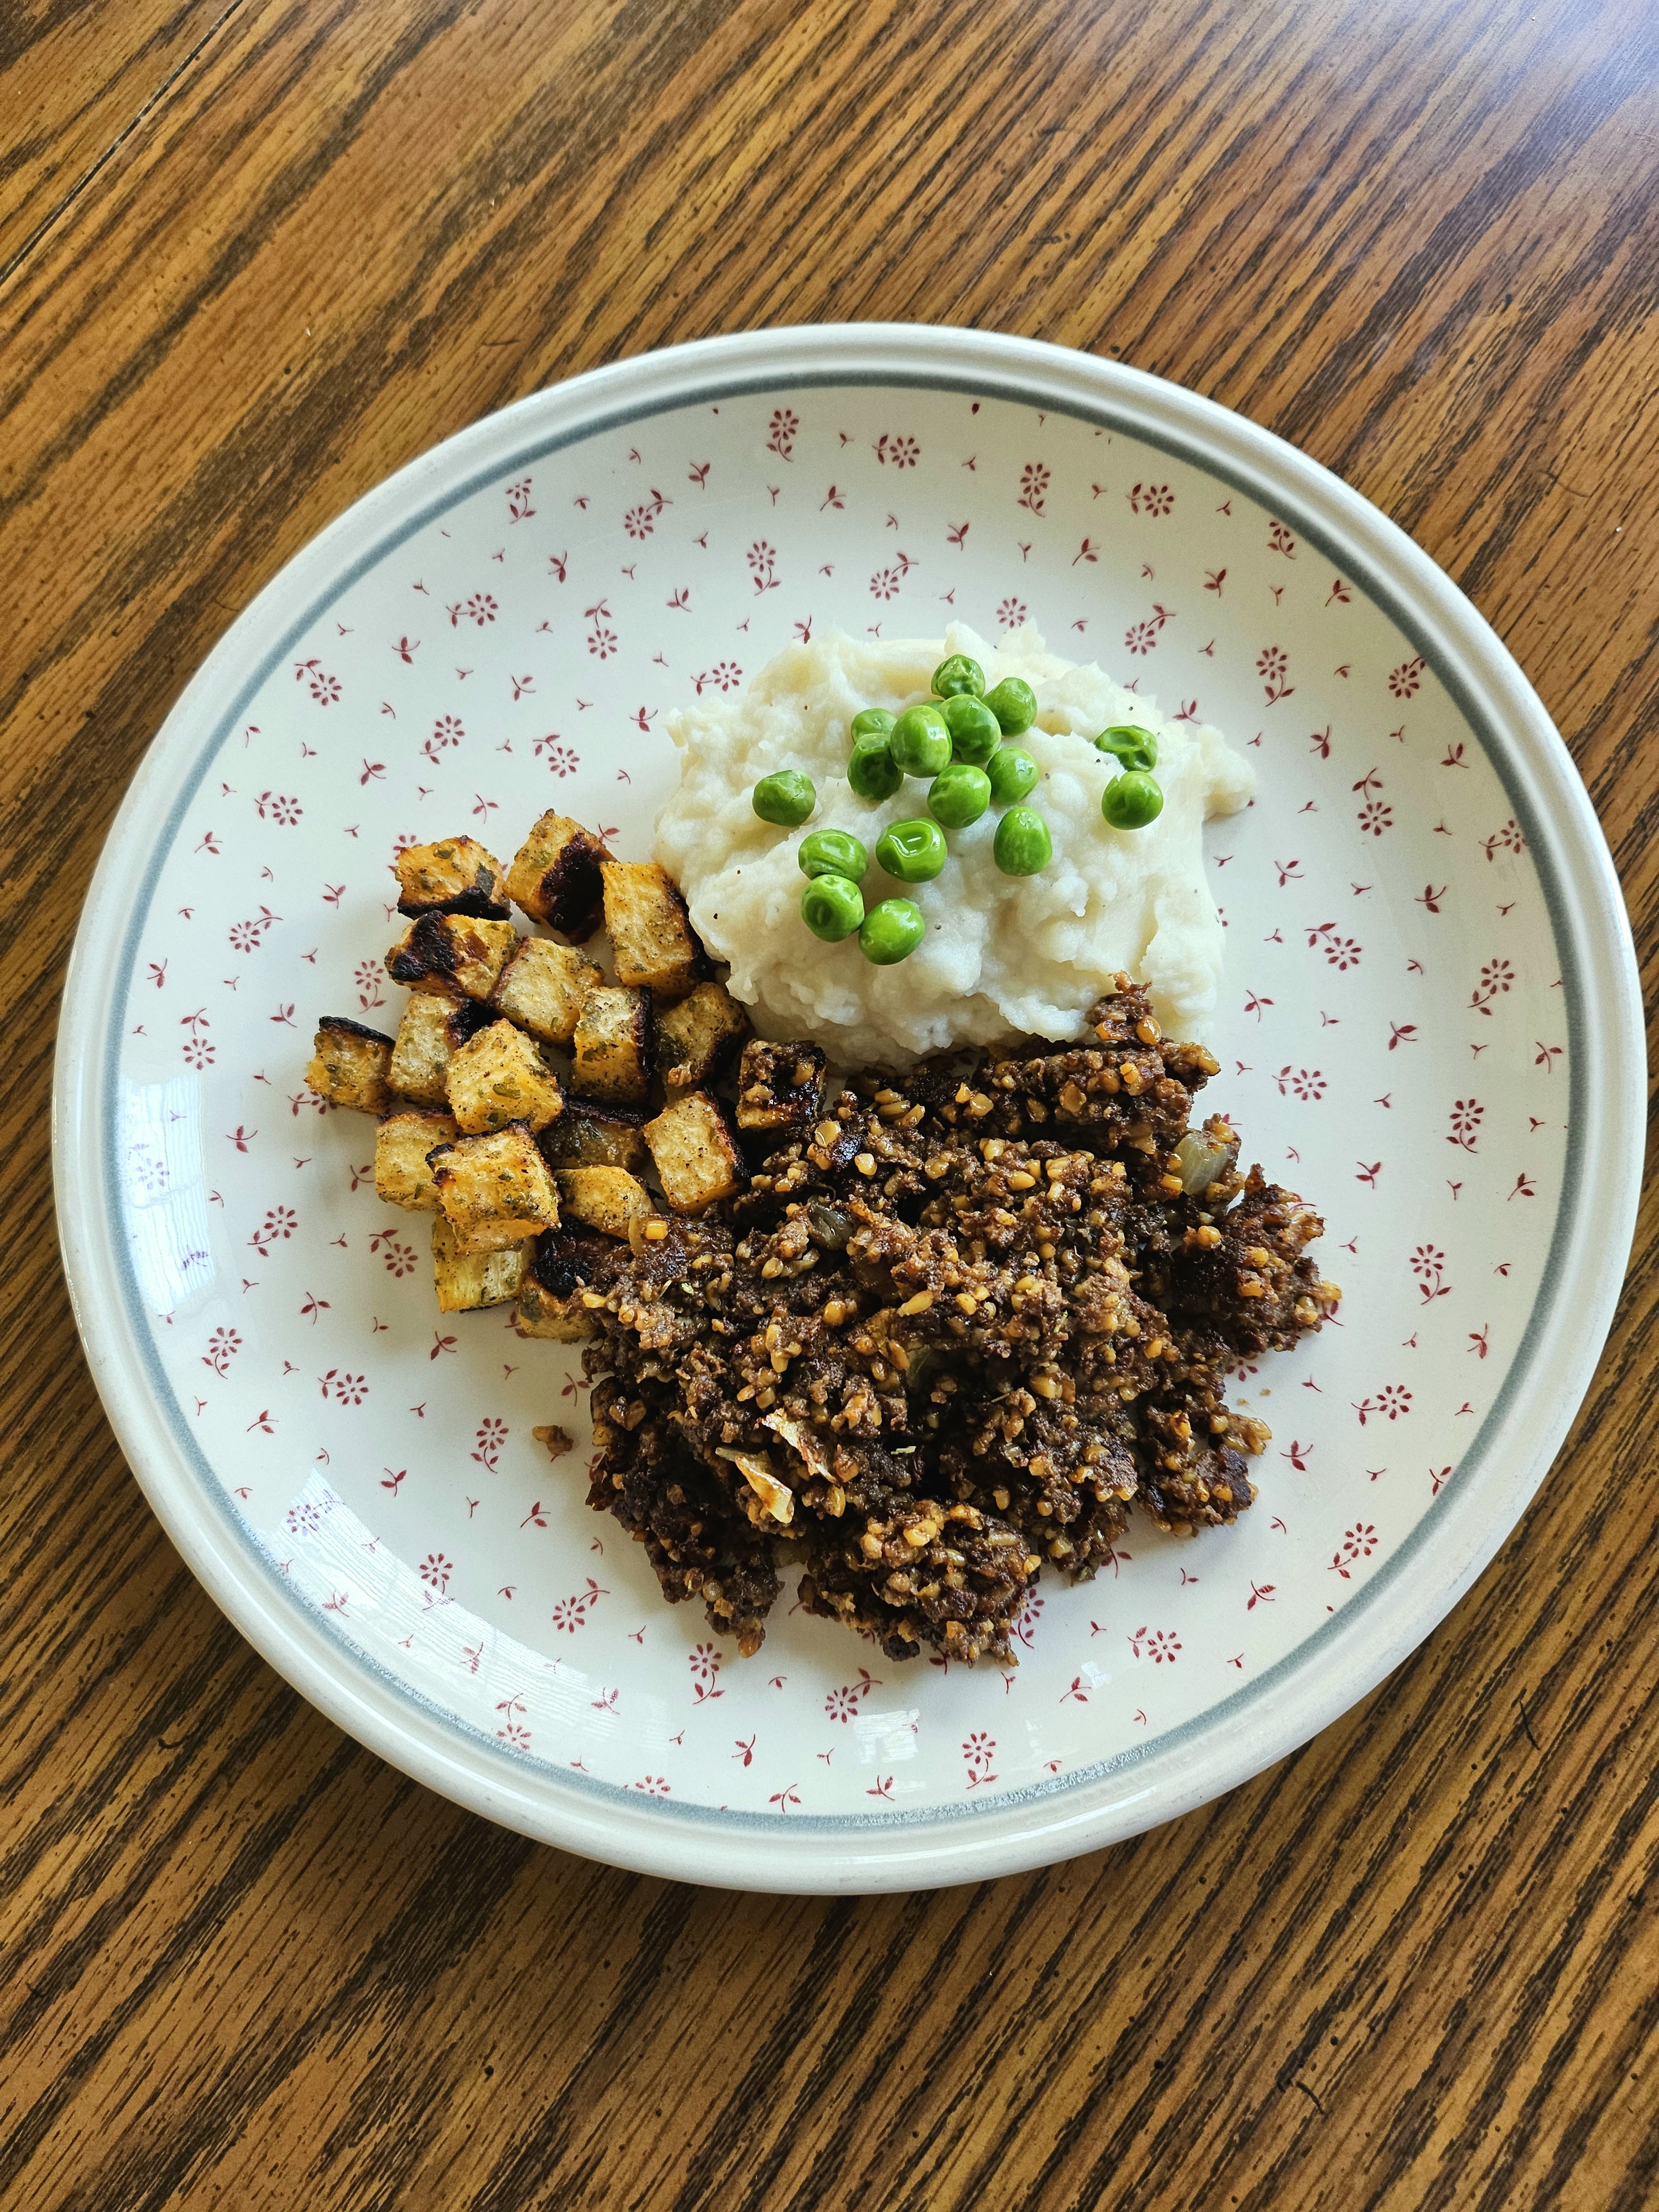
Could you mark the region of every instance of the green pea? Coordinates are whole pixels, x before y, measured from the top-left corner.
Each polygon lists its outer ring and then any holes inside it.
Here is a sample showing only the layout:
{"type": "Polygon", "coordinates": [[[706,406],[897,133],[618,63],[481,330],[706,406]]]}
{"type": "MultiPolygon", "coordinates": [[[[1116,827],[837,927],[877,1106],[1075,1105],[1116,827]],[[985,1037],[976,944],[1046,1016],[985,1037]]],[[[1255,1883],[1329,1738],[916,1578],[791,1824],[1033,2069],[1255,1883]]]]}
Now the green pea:
{"type": "Polygon", "coordinates": [[[887,736],[893,728],[896,717],[891,712],[884,708],[876,708],[861,710],[853,717],[850,726],[850,733],[854,744],[861,738],[872,735],[887,736]]]}
{"type": "Polygon", "coordinates": [[[914,902],[902,897],[883,901],[867,913],[859,933],[860,947],[866,959],[878,965],[892,965],[906,958],[921,944],[926,927],[923,914],[914,902]]]}
{"type": "Polygon", "coordinates": [[[1039,781],[1039,769],[1034,759],[1022,749],[1005,744],[993,755],[986,768],[993,799],[998,805],[1007,805],[1024,799],[1039,781]]]}
{"type": "Polygon", "coordinates": [[[854,794],[868,801],[878,803],[893,795],[903,783],[903,773],[893,757],[888,732],[874,731],[859,734],[849,758],[847,773],[848,784],[854,794]]]}
{"type": "Polygon", "coordinates": [[[1156,738],[1152,732],[1133,726],[1115,726],[1102,732],[1094,741],[1097,750],[1115,757],[1125,769],[1152,769],[1158,765],[1158,750],[1156,738]]]}
{"type": "Polygon", "coordinates": [[[1048,828],[1042,817],[1031,808],[1017,805],[1004,814],[998,824],[994,842],[994,856],[997,867],[1006,875],[1019,877],[1035,874],[1048,864],[1052,855],[1052,842],[1048,828]]]}
{"type": "Polygon", "coordinates": [[[857,884],[865,875],[868,863],[865,845],[851,833],[830,828],[811,832],[802,842],[798,850],[798,863],[803,873],[810,877],[833,875],[844,877],[857,884]]]}
{"type": "Polygon", "coordinates": [[[891,823],[878,842],[875,854],[878,864],[886,873],[902,882],[917,883],[933,879],[941,872],[948,855],[945,840],[936,822],[922,817],[891,823]]]}
{"type": "Polygon", "coordinates": [[[865,919],[864,902],[857,884],[842,874],[824,873],[813,877],[804,888],[800,909],[803,921],[816,937],[829,943],[839,943],[859,930],[865,919]]]}
{"type": "Polygon", "coordinates": [[[982,768],[956,761],[944,769],[929,787],[928,806],[936,820],[949,828],[963,828],[979,819],[986,811],[991,801],[991,782],[982,768]]]}
{"type": "Polygon", "coordinates": [[[1036,713],[1036,698],[1030,686],[1020,678],[1006,677],[985,696],[984,703],[994,714],[1004,734],[1018,735],[1031,726],[1036,713]]]}
{"type": "Polygon", "coordinates": [[[892,757],[905,775],[931,777],[939,774],[951,757],[951,733],[939,708],[928,703],[911,707],[899,715],[890,735],[892,757]]]}
{"type": "Polygon", "coordinates": [[[1141,829],[1152,823],[1162,811],[1164,796],[1158,781],[1146,770],[1132,769],[1121,774],[1106,786],[1101,803],[1103,817],[1112,827],[1127,831],[1141,829]]]}
{"type": "Polygon", "coordinates": [[[948,697],[940,708],[951,737],[953,759],[983,767],[1001,743],[1001,729],[994,714],[979,700],[966,694],[948,697]]]}
{"type": "Polygon", "coordinates": [[[957,654],[947,657],[936,669],[932,678],[932,690],[936,697],[943,699],[961,696],[981,698],[985,691],[985,674],[979,664],[969,656],[957,654]]]}
{"type": "Polygon", "coordinates": [[[793,828],[807,819],[816,808],[817,793],[811,780],[799,771],[780,771],[760,779],[754,787],[751,801],[755,814],[765,822],[793,828]]]}

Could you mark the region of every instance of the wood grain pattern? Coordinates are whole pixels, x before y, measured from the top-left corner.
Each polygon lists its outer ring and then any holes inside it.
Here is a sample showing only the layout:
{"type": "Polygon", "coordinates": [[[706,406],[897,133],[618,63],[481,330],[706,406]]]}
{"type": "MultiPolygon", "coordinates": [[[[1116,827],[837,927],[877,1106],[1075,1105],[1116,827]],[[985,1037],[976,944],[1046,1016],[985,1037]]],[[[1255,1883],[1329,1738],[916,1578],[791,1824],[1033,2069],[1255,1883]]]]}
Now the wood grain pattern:
{"type": "Polygon", "coordinates": [[[119,9],[70,0],[38,0],[34,7],[12,6],[0,18],[0,84],[5,94],[6,139],[0,146],[0,282],[13,272],[172,87],[173,81],[239,0],[129,0],[119,9]]]}
{"type": "Polygon", "coordinates": [[[337,1734],[258,1662],[184,1571],[120,1462],[80,1361],[52,1235],[45,1115],[55,1004],[81,892],[125,782],[176,691],[241,604],[348,501],[435,439],[545,381],[643,347],[762,323],[890,315],[998,326],[1106,351],[1194,386],[1304,444],[1413,532],[1506,636],[1571,742],[1614,845],[1650,990],[1659,977],[1659,22],[1613,0],[1469,0],[1455,10],[1390,0],[43,0],[0,29],[0,797],[9,1059],[1,1615],[0,2203],[67,2212],[194,2206],[762,2212],[762,2208],[1310,2208],[1637,2212],[1659,2200],[1658,1596],[1649,1382],[1659,1350],[1659,1224],[1648,1206],[1616,1329],[1572,1440],[1534,1508],[1458,1612],[1386,1686],[1273,1773],[1152,1836],[1042,1875],[929,1896],[831,1903],[697,1893],[593,1868],[492,1829],[410,1784],[337,1734]]]}

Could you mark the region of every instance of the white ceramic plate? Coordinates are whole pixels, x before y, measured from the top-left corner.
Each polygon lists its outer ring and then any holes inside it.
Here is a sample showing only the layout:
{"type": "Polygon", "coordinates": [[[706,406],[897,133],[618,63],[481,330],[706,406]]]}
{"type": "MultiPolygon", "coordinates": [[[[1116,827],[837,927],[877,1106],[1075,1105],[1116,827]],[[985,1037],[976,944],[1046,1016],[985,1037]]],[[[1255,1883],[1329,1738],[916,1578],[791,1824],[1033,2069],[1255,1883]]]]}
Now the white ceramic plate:
{"type": "Polygon", "coordinates": [[[1510,1529],[1567,1429],[1607,1328],[1634,1217],[1642,1113],[1640,998],[1620,892],[1589,801],[1536,697],[1495,635],[1444,575],[1376,510],[1297,452],[1215,404],[1127,368],[1033,343],[948,329],[860,325],[753,333],[630,360],[526,399],[411,464],[325,531],[241,616],[173,708],[127,795],[88,900],[66,996],[58,1070],[55,1173],[68,1272],[88,1354],[113,1426],[168,1533],[230,1618],[302,1692],[388,1760],[489,1817],[597,1858],[698,1881],[788,1890],[869,1890],[960,1881],[1049,1861],[1128,1835],[1216,1795],[1291,1750],[1370,1688],[1442,1618],[1510,1529]],[[1018,1672],[901,1664],[781,1602],[762,1654],[747,1662],[660,1597],[643,1554],[582,1503],[586,1449],[553,1466],[529,1432],[554,1419],[586,1438],[580,1370],[560,1346],[518,1341],[501,1312],[440,1319],[419,1220],[376,1201],[365,1119],[318,1110],[301,1073],[319,1013],[396,1021],[378,957],[391,937],[394,842],[464,827],[505,854],[553,801],[640,857],[673,773],[665,710],[737,682],[808,627],[935,636],[952,614],[990,634],[1029,613],[1051,641],[1256,749],[1258,799],[1209,836],[1230,949],[1213,1086],[1258,1159],[1327,1212],[1326,1267],[1346,1286],[1340,1325],[1236,1385],[1277,1431],[1244,1522],[1182,1545],[1139,1523],[1114,1571],[1079,1589],[1047,1579],[1021,1623],[1018,1672]]]}

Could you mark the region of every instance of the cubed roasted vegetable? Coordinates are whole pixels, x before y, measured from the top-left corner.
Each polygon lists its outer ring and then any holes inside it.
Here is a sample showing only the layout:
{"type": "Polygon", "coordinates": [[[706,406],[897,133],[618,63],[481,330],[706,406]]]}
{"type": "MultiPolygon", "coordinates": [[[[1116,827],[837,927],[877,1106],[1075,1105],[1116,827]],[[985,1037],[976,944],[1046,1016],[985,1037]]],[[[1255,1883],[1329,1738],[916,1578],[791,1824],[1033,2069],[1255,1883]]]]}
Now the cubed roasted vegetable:
{"type": "Polygon", "coordinates": [[[442,1312],[464,1311],[510,1302],[518,1297],[526,1276],[532,1247],[527,1240],[505,1249],[477,1252],[463,1250],[449,1222],[441,1212],[433,1221],[433,1260],[438,1306],[442,1312]]]}
{"type": "Polygon", "coordinates": [[[440,1204],[435,1180],[428,1156],[434,1148],[452,1142],[460,1133],[453,1117],[445,1112],[396,1111],[381,1121],[377,1130],[374,1159],[375,1188],[380,1198],[410,1210],[437,1211],[440,1204]]]}
{"type": "Polygon", "coordinates": [[[447,1107],[447,1072],[453,1053],[494,1018],[492,1008],[481,1001],[433,988],[413,992],[400,1019],[391,1060],[388,1080],[391,1090],[398,1097],[435,1107],[447,1107]]]}
{"type": "Polygon", "coordinates": [[[732,1195],[743,1186],[746,1175],[738,1146],[720,1103],[702,1090],[675,1100],[645,1126],[644,1133],[666,1201],[677,1212],[699,1213],[715,1200],[732,1195]]]}
{"type": "Polygon", "coordinates": [[[744,1131],[798,1133],[818,1120],[823,1090],[827,1056],[820,1047],[806,1042],[771,1042],[756,1038],[744,1046],[738,1080],[738,1126],[744,1131]]]}
{"type": "Polygon", "coordinates": [[[642,1133],[644,1114],[638,1109],[571,1093],[566,1094],[564,1111],[541,1135],[539,1140],[544,1157],[554,1169],[587,1166],[617,1166],[638,1175],[650,1165],[650,1155],[642,1133]]]}
{"type": "Polygon", "coordinates": [[[607,1281],[611,1267],[629,1255],[603,1237],[547,1232],[538,1241],[522,1285],[514,1325],[520,1335],[569,1342],[578,1341],[599,1332],[581,1293],[607,1281]]]}
{"type": "Polygon", "coordinates": [[[538,819],[507,872],[507,891],[525,912],[576,945],[586,942],[599,925],[604,900],[600,866],[611,857],[606,846],[576,823],[550,810],[538,819]]]}
{"type": "Polygon", "coordinates": [[[750,1031],[747,1011],[717,981],[705,981],[679,1004],[658,1015],[656,1025],[656,1059],[665,1082],[671,1089],[690,1089],[718,1080],[750,1031]]]}
{"type": "Polygon", "coordinates": [[[480,1030],[451,1056],[447,1074],[447,1094],[450,1109],[461,1131],[471,1134],[503,1127],[510,1122],[524,1122],[534,1132],[545,1127],[562,1110],[562,1094],[556,1077],[547,1065],[536,1042],[503,1018],[480,1030]]]}
{"type": "Polygon", "coordinates": [[[648,1095],[652,1060],[652,1006],[650,991],[639,988],[599,986],[587,994],[580,1011],[573,1038],[574,1081],[582,1092],[603,1099],[638,1103],[648,1095]]]}
{"type": "Polygon", "coordinates": [[[398,855],[395,866],[399,888],[398,911],[414,918],[428,912],[505,920],[510,915],[505,872],[499,861],[481,843],[466,835],[410,847],[398,855]]]}
{"type": "Polygon", "coordinates": [[[462,915],[428,913],[415,920],[386,956],[386,969],[392,981],[422,989],[454,988],[472,999],[488,999],[519,939],[511,922],[462,915]]]}
{"type": "Polygon", "coordinates": [[[463,1136],[434,1150],[431,1157],[442,1213],[453,1231],[459,1251],[478,1252],[505,1249],[559,1223],[556,1189],[529,1129],[520,1121],[486,1133],[463,1136]]]}
{"type": "Polygon", "coordinates": [[[313,1054],[306,1069],[304,1078],[314,1092],[332,1104],[380,1114],[389,1104],[388,1075],[393,1051],[393,1039],[346,1018],[322,1017],[315,1035],[313,1054]]]}
{"type": "Polygon", "coordinates": [[[542,939],[526,938],[503,969],[492,996],[495,1006],[508,1018],[544,1042],[569,1046],[584,998],[604,980],[600,970],[572,946],[542,939]]]}
{"type": "Polygon", "coordinates": [[[612,945],[617,977],[623,984],[647,986],[665,998],[679,998],[690,992],[708,970],[707,958],[690,922],[685,900],[665,871],[659,864],[607,861],[602,867],[605,921],[612,945]]]}
{"type": "Polygon", "coordinates": [[[652,1215],[656,1211],[648,1190],[624,1170],[607,1166],[592,1166],[556,1171],[562,1220],[583,1224],[611,1237],[628,1238],[631,1221],[652,1215]]]}

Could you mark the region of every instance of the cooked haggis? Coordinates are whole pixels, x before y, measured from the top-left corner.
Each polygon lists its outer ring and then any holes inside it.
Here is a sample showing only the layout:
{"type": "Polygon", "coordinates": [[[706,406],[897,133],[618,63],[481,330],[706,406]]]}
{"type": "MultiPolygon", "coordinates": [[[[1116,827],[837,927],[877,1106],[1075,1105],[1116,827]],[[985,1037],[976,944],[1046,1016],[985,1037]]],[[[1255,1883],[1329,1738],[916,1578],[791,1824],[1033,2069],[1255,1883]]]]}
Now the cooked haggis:
{"type": "Polygon", "coordinates": [[[787,1560],[800,1562],[803,1603],[872,1638],[890,1657],[1011,1658],[1010,1632],[1043,1565],[1081,1579],[1109,1557],[1137,1502],[1163,1527],[1185,1532],[1234,1520],[1253,1499],[1246,1464],[1268,1431],[1224,1403],[1227,1369],[1316,1330],[1338,1294],[1304,1251],[1323,1224],[1297,1196],[1237,1169],[1237,1138],[1219,1117],[1189,1131],[1192,1097],[1217,1067],[1206,1051],[1163,1038],[1142,990],[1121,978],[1090,1013],[1094,1042],[988,1063],[951,1055],[893,1077],[872,1070],[825,1104],[815,1125],[764,1156],[743,1190],[693,1219],[634,1220],[629,1245],[547,1237],[532,1271],[573,1318],[578,1297],[597,1336],[586,1349],[597,1447],[589,1498],[644,1544],[668,1599],[702,1598],[710,1625],[757,1650],[787,1560]]]}

